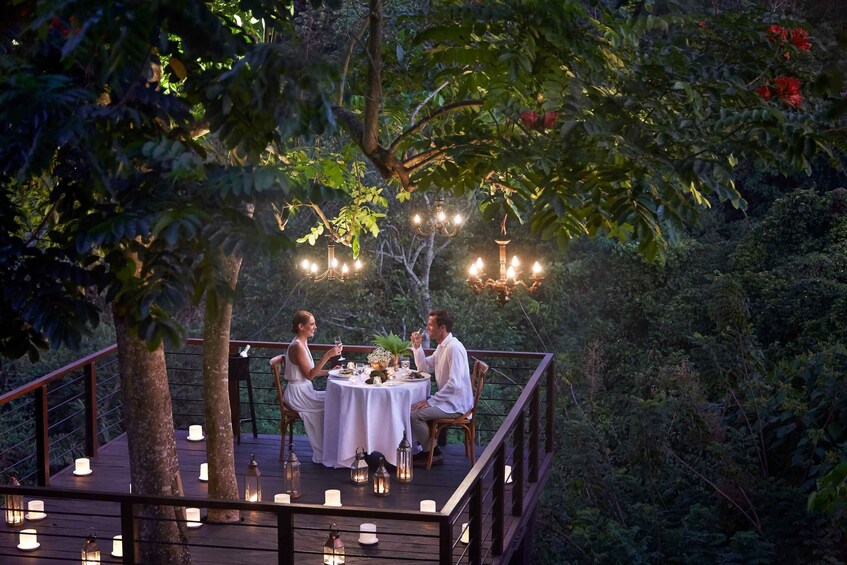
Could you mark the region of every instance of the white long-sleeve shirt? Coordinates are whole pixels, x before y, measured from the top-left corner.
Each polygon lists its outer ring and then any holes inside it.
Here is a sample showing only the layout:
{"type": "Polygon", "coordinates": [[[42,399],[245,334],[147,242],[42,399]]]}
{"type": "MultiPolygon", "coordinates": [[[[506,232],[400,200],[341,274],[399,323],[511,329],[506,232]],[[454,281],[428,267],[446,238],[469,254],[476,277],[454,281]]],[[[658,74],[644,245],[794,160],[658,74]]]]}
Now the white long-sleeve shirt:
{"type": "Polygon", "coordinates": [[[464,413],[471,409],[474,401],[467,352],[463,344],[449,333],[437,347],[433,354],[429,357],[425,356],[423,348],[414,349],[415,364],[419,371],[434,372],[438,390],[435,394],[428,399],[430,406],[437,407],[447,413],[464,413]]]}

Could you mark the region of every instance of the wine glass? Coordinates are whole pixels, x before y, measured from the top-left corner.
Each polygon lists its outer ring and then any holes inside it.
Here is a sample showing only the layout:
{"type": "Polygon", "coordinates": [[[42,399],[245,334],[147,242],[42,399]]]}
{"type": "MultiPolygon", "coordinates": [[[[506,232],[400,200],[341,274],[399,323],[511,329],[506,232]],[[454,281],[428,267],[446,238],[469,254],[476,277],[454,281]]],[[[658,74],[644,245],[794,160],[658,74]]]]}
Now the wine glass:
{"type": "MultiPolygon", "coordinates": [[[[340,336],[335,336],[334,339],[334,343],[337,347],[342,345],[342,340],[340,336]]],[[[337,361],[341,362],[346,360],[342,353],[339,357],[337,361]]]]}

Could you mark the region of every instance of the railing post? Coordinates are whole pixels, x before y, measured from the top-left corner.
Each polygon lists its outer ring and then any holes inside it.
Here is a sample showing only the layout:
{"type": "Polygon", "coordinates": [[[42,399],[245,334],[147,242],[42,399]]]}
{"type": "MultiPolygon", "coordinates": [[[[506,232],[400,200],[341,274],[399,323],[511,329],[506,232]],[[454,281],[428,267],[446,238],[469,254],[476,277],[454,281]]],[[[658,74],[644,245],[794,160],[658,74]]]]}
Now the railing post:
{"type": "Polygon", "coordinates": [[[283,508],[278,511],[277,519],[278,551],[278,561],[279,565],[294,565],[294,534],[293,513],[286,508],[283,508]]]}
{"type": "Polygon", "coordinates": [[[540,419],[540,386],[533,391],[529,407],[529,458],[528,462],[529,472],[529,482],[534,483],[538,482],[539,466],[540,419]]]}
{"type": "Polygon", "coordinates": [[[503,551],[504,539],[505,503],[505,445],[500,445],[495,456],[493,475],[492,525],[492,544],[491,553],[495,556],[501,555],[503,551]]]}
{"type": "Polygon", "coordinates": [[[480,564],[482,560],[483,516],[483,481],[479,478],[471,488],[469,504],[469,563],[476,565],[480,564]]]}
{"type": "Polygon", "coordinates": [[[446,517],[439,522],[439,563],[442,565],[450,565],[452,562],[453,538],[450,517],[446,517]]]}
{"type": "Polygon", "coordinates": [[[48,411],[47,386],[43,385],[34,391],[35,392],[34,407],[36,448],[37,482],[38,486],[48,486],[50,478],[49,452],[48,411]]]}
{"type": "Polygon", "coordinates": [[[519,417],[516,421],[515,431],[513,437],[514,446],[513,449],[513,456],[512,475],[513,479],[512,496],[512,515],[517,516],[521,516],[523,512],[524,472],[524,452],[525,430],[525,422],[526,414],[522,410],[519,417]]]}
{"type": "Polygon", "coordinates": [[[96,364],[94,361],[83,367],[83,371],[85,387],[85,446],[84,448],[86,456],[93,457],[97,455],[98,442],[97,439],[97,405],[96,382],[96,364]]]}
{"type": "Polygon", "coordinates": [[[547,370],[546,397],[547,404],[546,409],[547,414],[546,429],[546,443],[545,448],[547,453],[553,453],[554,447],[555,402],[555,362],[552,358],[547,370]]]}
{"type": "Polygon", "coordinates": [[[136,555],[138,555],[137,534],[137,525],[134,514],[135,506],[132,502],[125,501],[121,503],[121,527],[123,555],[123,565],[136,565],[136,555]]]}

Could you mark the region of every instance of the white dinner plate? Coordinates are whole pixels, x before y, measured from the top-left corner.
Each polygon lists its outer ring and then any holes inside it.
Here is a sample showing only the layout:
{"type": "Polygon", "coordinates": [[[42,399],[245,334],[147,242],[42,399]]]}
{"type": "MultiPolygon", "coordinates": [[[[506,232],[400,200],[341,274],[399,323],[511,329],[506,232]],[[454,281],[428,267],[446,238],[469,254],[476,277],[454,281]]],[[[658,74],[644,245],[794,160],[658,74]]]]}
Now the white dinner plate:
{"type": "MultiPolygon", "coordinates": [[[[432,376],[428,373],[424,372],[418,372],[425,378],[412,378],[408,375],[400,377],[395,377],[399,380],[407,382],[415,382],[425,380],[430,378],[432,376]]],[[[418,371],[411,371],[416,372],[418,371]]]]}
{"type": "Polygon", "coordinates": [[[347,369],[331,369],[328,373],[329,377],[341,379],[346,379],[354,375],[354,372],[347,369]]]}

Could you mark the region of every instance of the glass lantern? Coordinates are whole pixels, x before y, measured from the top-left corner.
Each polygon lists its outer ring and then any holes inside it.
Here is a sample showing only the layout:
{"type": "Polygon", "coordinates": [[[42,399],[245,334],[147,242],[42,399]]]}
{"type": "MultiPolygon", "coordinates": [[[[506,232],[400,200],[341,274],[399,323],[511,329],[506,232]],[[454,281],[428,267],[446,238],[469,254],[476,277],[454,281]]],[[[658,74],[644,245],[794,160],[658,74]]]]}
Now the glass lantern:
{"type": "MultiPolygon", "coordinates": [[[[24,503],[22,494],[6,494],[4,498],[5,514],[5,522],[7,526],[16,527],[22,526],[24,521],[24,503]]],[[[13,487],[20,486],[16,472],[13,471],[9,473],[9,485],[13,487]]]]}
{"type": "Polygon", "coordinates": [[[283,470],[283,492],[288,493],[292,500],[301,497],[301,464],[293,450],[293,442],[289,444],[288,455],[284,461],[283,470]]]}
{"type": "Polygon", "coordinates": [[[364,484],[368,482],[369,478],[369,468],[367,463],[365,460],[365,451],[363,447],[359,447],[356,451],[356,456],[351,468],[351,479],[354,484],[364,484]]]}
{"type": "Polygon", "coordinates": [[[413,461],[411,445],[407,438],[405,430],[402,439],[396,451],[396,459],[397,463],[396,470],[396,477],[398,481],[407,483],[412,481],[413,475],[413,461]]]}
{"type": "Polygon", "coordinates": [[[331,524],[329,535],[324,545],[323,552],[325,565],[343,565],[345,562],[345,554],[344,545],[337,529],[336,524],[331,524]]]}
{"type": "Polygon", "coordinates": [[[99,547],[96,542],[96,538],[94,534],[90,534],[86,539],[81,552],[82,562],[81,560],[82,565],[86,565],[99,564],[101,560],[99,547]]]}
{"type": "Polygon", "coordinates": [[[390,491],[390,474],[386,469],[384,463],[384,458],[381,457],[379,461],[379,468],[375,471],[373,479],[373,491],[375,496],[387,496],[390,491]]]}
{"type": "Polygon", "coordinates": [[[251,454],[251,459],[249,463],[245,477],[245,500],[251,502],[259,502],[262,500],[261,491],[261,472],[259,471],[257,463],[253,454],[251,454]]]}

